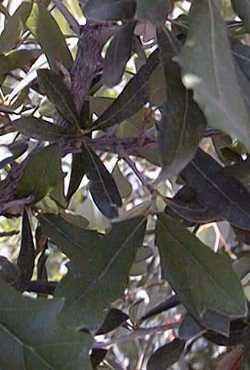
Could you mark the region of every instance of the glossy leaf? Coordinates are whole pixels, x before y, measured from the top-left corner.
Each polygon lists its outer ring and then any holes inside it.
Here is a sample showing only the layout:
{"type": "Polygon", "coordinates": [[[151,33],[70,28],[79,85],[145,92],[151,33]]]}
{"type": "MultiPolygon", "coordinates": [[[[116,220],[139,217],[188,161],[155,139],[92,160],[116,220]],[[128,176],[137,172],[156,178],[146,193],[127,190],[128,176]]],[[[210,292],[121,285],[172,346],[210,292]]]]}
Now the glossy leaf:
{"type": "Polygon", "coordinates": [[[16,292],[0,279],[1,294],[0,301],[0,337],[2,350],[0,356],[0,366],[2,369],[15,370],[37,369],[50,370],[83,370],[81,369],[91,370],[91,367],[88,353],[92,342],[90,335],[81,333],[77,333],[72,330],[59,326],[57,322],[57,317],[61,312],[63,304],[63,300],[55,299],[51,300],[41,299],[37,300],[22,296],[21,294],[16,292]]]}
{"type": "Polygon", "coordinates": [[[89,189],[92,197],[96,205],[103,214],[108,218],[114,218],[118,216],[118,209],[122,204],[122,200],[118,189],[114,180],[112,176],[108,171],[98,156],[89,147],[85,146],[83,153],[81,155],[81,159],[84,165],[86,175],[89,181],[89,189]]]}
{"type": "Polygon", "coordinates": [[[201,242],[192,234],[188,231],[179,223],[162,213],[158,218],[156,236],[156,244],[158,245],[161,259],[162,276],[167,279],[177,294],[181,302],[194,317],[199,322],[205,327],[222,333],[228,336],[230,321],[235,318],[244,317],[247,313],[247,309],[245,297],[239,280],[232,268],[231,263],[228,257],[224,255],[217,255],[208,247],[201,242]]]}
{"type": "Polygon", "coordinates": [[[166,344],[155,351],[150,358],[147,365],[147,370],[165,370],[176,363],[179,359],[183,351],[185,346],[185,342],[184,341],[177,338],[173,340],[173,341],[166,344]]]}
{"type": "Polygon", "coordinates": [[[95,334],[98,335],[102,335],[106,333],[110,332],[119,327],[126,322],[129,318],[129,316],[120,310],[115,308],[111,308],[111,309],[108,313],[102,325],[95,334]]]}
{"type": "Polygon", "coordinates": [[[38,79],[40,85],[43,91],[54,105],[63,118],[76,128],[77,128],[79,123],[79,119],[73,99],[67,87],[64,83],[61,77],[56,73],[51,70],[45,69],[41,69],[37,71],[38,79]]]}
{"type": "Polygon", "coordinates": [[[217,219],[225,219],[233,225],[241,229],[249,230],[250,220],[250,211],[248,205],[250,201],[250,194],[242,184],[235,178],[224,175],[223,168],[210,156],[203,151],[199,149],[195,157],[187,167],[182,171],[181,175],[187,185],[195,191],[198,202],[217,216],[217,219]]]}
{"type": "Polygon", "coordinates": [[[194,99],[198,102],[206,117],[209,125],[221,129],[230,135],[237,136],[249,151],[250,145],[248,138],[250,131],[249,118],[241,90],[238,83],[225,25],[215,1],[213,0],[201,0],[192,4],[190,16],[190,27],[185,45],[178,59],[183,69],[183,81],[186,87],[194,90],[194,99]]]}
{"type": "MultiPolygon", "coordinates": [[[[136,5],[136,1],[132,0],[87,0],[83,6],[83,10],[86,17],[91,19],[104,21],[107,20],[122,20],[132,18],[134,14],[136,5]]],[[[81,0],[80,0],[80,5],[83,1],[81,0]]]]}
{"type": "Polygon", "coordinates": [[[26,142],[20,141],[16,141],[18,142],[8,145],[2,147],[5,147],[6,149],[6,153],[10,154],[10,156],[6,156],[3,160],[0,161],[0,168],[4,168],[5,166],[9,164],[13,164],[14,161],[23,154],[25,153],[28,148],[28,144],[26,142]]]}
{"type": "Polygon", "coordinates": [[[3,31],[0,36],[0,52],[6,52],[11,50],[16,47],[21,35],[25,28],[25,23],[30,14],[32,7],[32,1],[23,1],[12,16],[8,18],[5,26],[3,31]]]}
{"type": "Polygon", "coordinates": [[[55,187],[60,180],[62,175],[61,172],[61,163],[60,152],[59,148],[55,145],[51,145],[41,150],[33,153],[32,153],[26,161],[24,169],[20,179],[17,185],[16,194],[17,192],[18,197],[26,197],[32,195],[34,198],[34,202],[38,202],[40,200],[54,187],[55,187]]]}
{"type": "Polygon", "coordinates": [[[149,78],[159,63],[159,53],[157,49],[154,53],[152,53],[148,59],[146,64],[142,66],[136,75],[130,80],[121,93],[113,103],[98,119],[94,124],[93,129],[104,129],[113,125],[118,124],[134,115],[137,112],[143,107],[147,100],[148,94],[148,84],[149,78]]]}
{"type": "Polygon", "coordinates": [[[158,31],[158,42],[160,50],[160,57],[164,72],[166,95],[165,101],[161,107],[161,118],[158,129],[158,138],[163,167],[163,172],[165,176],[176,176],[189,162],[194,156],[206,126],[206,121],[204,116],[197,104],[193,101],[191,92],[185,89],[181,80],[181,74],[179,66],[172,60],[178,48],[178,43],[168,31],[164,28],[158,31]]]}
{"type": "Polygon", "coordinates": [[[34,37],[41,47],[47,58],[51,68],[53,69],[57,69],[58,63],[62,63],[66,68],[70,68],[73,63],[73,59],[71,54],[67,46],[63,35],[57,23],[46,7],[42,2],[34,3],[33,6],[32,11],[26,23],[28,28],[32,33],[34,37]]]}
{"type": "Polygon", "coordinates": [[[108,87],[112,87],[118,84],[121,80],[126,67],[126,65],[131,55],[132,49],[132,45],[134,29],[136,24],[135,22],[129,22],[120,29],[114,36],[107,50],[105,57],[103,75],[102,80],[108,87]]]}
{"type": "Polygon", "coordinates": [[[69,138],[75,136],[75,132],[71,129],[67,128],[63,128],[57,125],[41,119],[30,116],[26,117],[23,117],[16,120],[12,121],[12,125],[16,128],[17,131],[28,137],[36,139],[40,141],[45,141],[54,142],[67,137],[69,138]]]}
{"type": "Polygon", "coordinates": [[[21,272],[21,278],[22,282],[26,282],[31,280],[33,273],[35,261],[35,248],[32,234],[32,230],[30,224],[29,218],[26,210],[24,209],[23,215],[22,226],[22,230],[21,245],[20,250],[17,261],[17,264],[21,272]]]}
{"type": "Polygon", "coordinates": [[[148,311],[141,319],[141,321],[143,321],[149,319],[154,316],[166,311],[170,310],[170,309],[175,307],[179,305],[181,303],[176,295],[172,295],[168,297],[167,296],[166,300],[160,303],[155,307],[148,311]]]}
{"type": "Polygon", "coordinates": [[[66,298],[65,305],[61,316],[61,320],[68,325],[76,328],[85,327],[92,329],[97,329],[105,318],[105,310],[110,307],[111,303],[122,295],[127,283],[130,268],[136,255],[137,249],[142,245],[145,229],[145,219],[140,217],[112,224],[112,231],[104,236],[94,231],[84,230],[67,222],[59,216],[46,214],[38,216],[43,230],[70,259],[69,272],[59,285],[56,292],[58,296],[62,296],[66,298]]]}
{"type": "Polygon", "coordinates": [[[84,175],[85,175],[85,164],[83,160],[82,159],[82,154],[80,153],[77,153],[73,154],[72,159],[71,172],[69,185],[67,193],[67,200],[71,200],[70,199],[77,190],[79,187],[84,175]]]}

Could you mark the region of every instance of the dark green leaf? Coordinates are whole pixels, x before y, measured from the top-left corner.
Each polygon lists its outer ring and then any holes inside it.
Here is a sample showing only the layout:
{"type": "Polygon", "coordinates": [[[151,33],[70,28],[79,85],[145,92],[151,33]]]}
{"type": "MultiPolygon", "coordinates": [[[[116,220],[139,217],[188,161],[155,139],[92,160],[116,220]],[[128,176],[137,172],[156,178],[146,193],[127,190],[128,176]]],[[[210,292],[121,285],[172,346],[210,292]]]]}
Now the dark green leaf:
{"type": "Polygon", "coordinates": [[[185,341],[184,341],[177,338],[173,340],[173,341],[166,344],[153,353],[148,362],[147,366],[147,370],[165,370],[176,363],[179,359],[184,349],[185,345],[185,341]]]}
{"type": "Polygon", "coordinates": [[[21,278],[22,282],[30,281],[32,277],[34,268],[35,260],[35,249],[33,239],[32,232],[28,215],[26,210],[24,209],[23,215],[22,228],[21,246],[17,261],[17,264],[21,272],[21,278]]]}
{"type": "Polygon", "coordinates": [[[135,22],[130,22],[125,25],[116,33],[111,42],[107,50],[104,63],[103,77],[103,81],[108,87],[112,87],[118,84],[121,80],[126,67],[126,65],[131,55],[132,49],[132,45],[134,29],[136,24],[135,22]]]}
{"type": "Polygon", "coordinates": [[[121,207],[122,201],[119,191],[114,180],[112,176],[108,171],[98,156],[88,147],[86,145],[82,154],[81,155],[83,164],[84,162],[85,171],[86,175],[89,181],[89,189],[92,197],[96,205],[103,214],[108,218],[114,218],[118,216],[118,207],[121,207]]]}
{"type": "Polygon", "coordinates": [[[66,198],[67,198],[68,202],[70,199],[77,190],[79,187],[84,175],[85,175],[85,163],[82,159],[82,157],[83,157],[81,153],[77,153],[72,155],[72,159],[71,172],[69,185],[66,198]]]}
{"type": "Polygon", "coordinates": [[[249,118],[238,82],[230,46],[224,21],[214,0],[201,0],[193,2],[190,15],[190,27],[185,45],[179,57],[178,58],[183,69],[183,81],[186,87],[194,90],[194,99],[198,102],[206,117],[209,125],[221,129],[230,135],[237,136],[249,151],[250,147],[249,136],[250,131],[249,118]]]}
{"type": "Polygon", "coordinates": [[[190,314],[186,314],[184,317],[183,321],[182,321],[178,330],[178,336],[182,339],[187,341],[188,340],[201,335],[206,331],[203,327],[199,325],[199,324],[190,314]]]}
{"type": "Polygon", "coordinates": [[[157,50],[150,55],[146,64],[142,66],[138,72],[128,83],[122,92],[109,108],[102,114],[94,124],[93,129],[102,129],[118,124],[134,115],[137,112],[143,107],[147,100],[148,94],[148,84],[149,78],[159,63],[159,51],[157,50]]]}
{"type": "Polygon", "coordinates": [[[239,280],[232,268],[229,258],[225,255],[217,255],[213,251],[187,230],[179,223],[162,213],[158,218],[157,227],[156,242],[159,248],[163,278],[167,279],[177,294],[181,302],[194,317],[199,322],[208,329],[210,328],[226,335],[228,335],[230,321],[235,318],[244,317],[247,313],[247,309],[245,297],[239,280]],[[220,316],[220,320],[216,319],[220,316]]]}
{"type": "Polygon", "coordinates": [[[91,362],[94,370],[96,370],[98,369],[98,365],[103,361],[108,351],[105,349],[94,348],[91,353],[91,362]]]}
{"type": "Polygon", "coordinates": [[[34,51],[33,49],[29,50],[21,49],[17,49],[19,50],[14,50],[7,54],[8,55],[1,54],[0,57],[0,75],[5,74],[17,69],[24,69],[31,66],[33,63],[41,53],[41,51],[36,49],[34,51]]]}
{"type": "Polygon", "coordinates": [[[244,22],[247,32],[250,32],[250,4],[248,0],[231,0],[232,4],[232,6],[234,10],[244,22]]]}
{"type": "Polygon", "coordinates": [[[241,42],[237,41],[234,40],[232,44],[232,51],[234,58],[236,62],[240,67],[243,73],[244,73],[248,80],[250,80],[250,47],[247,45],[242,44],[241,42]]]}
{"type": "Polygon", "coordinates": [[[216,219],[225,219],[238,228],[249,230],[250,226],[250,211],[248,205],[250,201],[250,194],[242,184],[235,178],[225,175],[222,167],[210,156],[203,151],[199,149],[195,157],[187,167],[182,171],[181,175],[187,184],[189,186],[195,191],[198,202],[217,216],[216,219]]]}
{"type": "Polygon", "coordinates": [[[154,23],[162,22],[166,21],[167,17],[167,16],[172,9],[172,0],[137,0],[136,15],[137,19],[147,19],[154,23]]]}
{"type": "Polygon", "coordinates": [[[30,14],[32,7],[32,1],[23,1],[12,16],[8,18],[6,24],[2,33],[0,36],[0,52],[6,52],[11,50],[16,47],[21,35],[25,28],[25,23],[30,14]]]}
{"type": "Polygon", "coordinates": [[[102,325],[95,334],[97,335],[101,335],[109,332],[119,327],[126,322],[129,318],[129,316],[120,310],[115,308],[111,308],[111,309],[108,313],[102,325]]]}
{"type": "Polygon", "coordinates": [[[61,161],[60,152],[59,148],[55,145],[51,145],[41,150],[33,153],[32,153],[25,162],[25,166],[21,177],[17,185],[16,194],[17,192],[18,197],[26,197],[32,195],[34,196],[34,201],[37,202],[43,198],[53,187],[55,187],[60,180],[62,175],[61,170],[61,161]]]}
{"type": "Polygon", "coordinates": [[[77,333],[69,329],[59,326],[57,322],[57,317],[61,310],[63,305],[63,300],[55,299],[51,300],[43,299],[33,299],[23,296],[15,291],[0,279],[1,294],[0,301],[0,336],[1,346],[0,365],[1,369],[15,370],[19,369],[58,370],[91,370],[89,355],[89,351],[92,343],[91,337],[87,334],[77,333]]]}
{"type": "Polygon", "coordinates": [[[39,218],[43,230],[70,259],[69,272],[59,285],[56,292],[58,296],[62,296],[66,298],[65,306],[61,318],[66,324],[76,328],[85,327],[93,329],[97,329],[103,321],[106,315],[105,311],[113,301],[122,295],[127,283],[129,272],[138,248],[142,245],[145,229],[145,219],[140,217],[113,224],[112,231],[105,236],[94,231],[85,230],[66,222],[62,217],[51,215],[40,215],[39,218]]]}
{"type": "MultiPolygon", "coordinates": [[[[133,17],[135,11],[136,5],[136,0],[87,0],[86,5],[83,5],[83,10],[86,17],[91,19],[98,20],[115,20],[128,19],[133,17]]],[[[81,2],[83,0],[80,0],[80,4],[81,2]]]]}
{"type": "Polygon", "coordinates": [[[27,137],[36,139],[40,141],[45,141],[54,142],[67,137],[69,138],[75,136],[75,131],[71,129],[67,128],[63,128],[57,125],[51,123],[47,121],[30,116],[26,117],[23,117],[19,119],[12,121],[13,126],[21,133],[27,137]]]}
{"type": "Polygon", "coordinates": [[[160,50],[160,57],[164,72],[166,87],[166,99],[164,103],[161,107],[161,119],[159,126],[158,138],[163,167],[163,172],[165,176],[175,176],[189,163],[195,154],[206,126],[206,121],[203,114],[196,103],[193,101],[191,92],[185,89],[181,80],[181,74],[179,66],[172,60],[178,48],[177,42],[167,30],[162,28],[158,33],[158,42],[160,50]]]}
{"type": "Polygon", "coordinates": [[[41,69],[37,71],[38,79],[40,85],[43,91],[54,105],[63,118],[76,128],[79,126],[79,119],[73,99],[67,87],[64,83],[61,77],[56,73],[51,70],[45,69],[41,69]]]}
{"type": "Polygon", "coordinates": [[[6,257],[2,256],[0,256],[0,282],[1,280],[1,279],[7,283],[14,286],[15,287],[19,286],[19,284],[21,273],[17,265],[8,260],[6,257]]]}
{"type": "Polygon", "coordinates": [[[26,23],[28,28],[32,33],[34,37],[41,47],[47,58],[51,68],[57,70],[58,63],[62,63],[65,67],[69,69],[73,63],[73,59],[71,54],[67,46],[63,35],[58,25],[53,17],[42,2],[34,3],[33,6],[32,11],[26,23]]]}
{"type": "Polygon", "coordinates": [[[179,305],[180,303],[178,298],[176,295],[172,295],[168,297],[167,298],[167,299],[156,306],[146,313],[141,319],[141,321],[147,320],[148,319],[163,312],[167,311],[179,305]]]}

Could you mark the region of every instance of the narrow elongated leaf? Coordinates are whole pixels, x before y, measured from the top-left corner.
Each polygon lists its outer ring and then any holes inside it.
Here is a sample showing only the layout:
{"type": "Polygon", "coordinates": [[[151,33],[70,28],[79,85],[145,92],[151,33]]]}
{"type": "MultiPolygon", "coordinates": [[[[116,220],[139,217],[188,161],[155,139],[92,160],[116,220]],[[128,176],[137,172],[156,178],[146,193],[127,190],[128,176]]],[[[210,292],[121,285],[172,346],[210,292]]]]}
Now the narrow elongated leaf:
{"type": "Polygon", "coordinates": [[[69,200],[77,190],[79,187],[84,175],[85,175],[85,163],[83,159],[82,161],[82,154],[80,153],[75,153],[77,154],[73,154],[72,159],[71,172],[69,185],[66,199],[69,200]]]}
{"type": "Polygon", "coordinates": [[[92,370],[88,353],[90,349],[92,342],[91,336],[85,333],[80,333],[58,326],[57,317],[62,310],[63,300],[59,299],[48,300],[46,299],[32,299],[21,295],[0,279],[1,296],[0,299],[0,337],[2,350],[0,356],[0,365],[1,369],[16,370],[36,369],[49,370],[86,370],[92,370]]]}
{"type": "Polygon", "coordinates": [[[39,216],[39,220],[44,231],[70,259],[69,272],[59,285],[56,292],[58,296],[62,296],[66,298],[65,306],[62,313],[61,318],[66,324],[76,328],[85,327],[92,329],[96,329],[99,327],[106,315],[105,311],[113,301],[122,295],[127,283],[129,272],[138,248],[142,245],[145,229],[145,219],[140,217],[113,224],[111,232],[106,235],[99,234],[94,231],[84,230],[67,222],[61,217],[47,214],[39,216]]]}
{"type": "Polygon", "coordinates": [[[36,49],[34,51],[33,49],[29,50],[22,49],[18,49],[8,53],[9,54],[1,54],[0,57],[0,71],[1,75],[6,74],[16,69],[22,69],[29,68],[37,58],[41,55],[41,51],[36,49]]]}
{"type": "Polygon", "coordinates": [[[111,105],[98,119],[94,124],[93,129],[102,129],[118,124],[132,116],[142,108],[146,102],[148,97],[148,82],[151,75],[159,63],[159,51],[157,50],[152,53],[148,59],[147,63],[141,67],[137,74],[130,80],[124,89],[115,101],[111,105]]]}
{"type": "Polygon", "coordinates": [[[99,209],[106,217],[110,218],[114,218],[118,216],[118,207],[121,207],[122,201],[119,191],[113,178],[97,155],[92,151],[89,147],[85,146],[85,149],[81,155],[81,159],[84,165],[86,175],[89,180],[89,187],[91,195],[96,205],[99,209]]]}
{"type": "Polygon", "coordinates": [[[47,58],[51,68],[56,70],[58,62],[62,63],[65,67],[69,69],[73,63],[73,59],[71,54],[67,46],[63,35],[58,25],[55,20],[46,7],[42,2],[34,3],[33,6],[32,11],[26,23],[27,26],[32,33],[34,37],[41,47],[47,58]]]}
{"type": "Polygon", "coordinates": [[[232,51],[234,58],[236,62],[240,67],[245,76],[246,76],[249,81],[250,79],[250,47],[247,45],[242,44],[241,42],[237,41],[234,40],[233,44],[232,45],[232,51]]]}
{"type": "Polygon", "coordinates": [[[133,34],[136,23],[134,22],[129,22],[118,31],[113,38],[107,50],[104,63],[103,77],[103,81],[108,87],[112,87],[119,83],[121,80],[126,67],[126,65],[131,55],[132,49],[133,34]]]}
{"type": "Polygon", "coordinates": [[[128,320],[129,320],[129,316],[120,310],[115,308],[111,308],[111,309],[108,313],[102,325],[95,334],[98,335],[102,335],[111,331],[119,327],[123,324],[128,320]]]}
{"type": "Polygon", "coordinates": [[[183,86],[181,79],[181,74],[179,66],[172,60],[178,48],[177,40],[165,29],[158,30],[158,42],[160,50],[160,54],[161,62],[163,67],[166,87],[166,96],[164,104],[160,108],[162,117],[159,125],[158,138],[163,167],[163,172],[165,176],[175,176],[181,171],[194,156],[206,126],[206,121],[204,116],[197,104],[192,100],[192,93],[183,86]]]}
{"type": "Polygon", "coordinates": [[[18,42],[21,35],[25,28],[25,23],[30,14],[32,7],[32,1],[23,1],[12,16],[8,18],[6,24],[2,33],[0,36],[0,52],[6,52],[11,50],[15,48],[18,42]]]}
{"type": "Polygon", "coordinates": [[[36,202],[42,199],[51,189],[57,185],[60,180],[62,176],[61,169],[61,163],[60,152],[59,148],[55,145],[51,145],[43,149],[30,155],[26,162],[22,175],[17,186],[16,192],[19,197],[24,197],[32,195],[34,196],[34,201],[36,202]]]}
{"type": "Polygon", "coordinates": [[[141,319],[141,321],[147,320],[148,319],[163,312],[167,311],[179,305],[181,303],[176,295],[172,295],[168,297],[167,296],[166,300],[160,303],[145,314],[141,319]]]}
{"type": "Polygon", "coordinates": [[[75,135],[75,131],[71,129],[67,128],[63,128],[57,125],[51,123],[44,120],[30,116],[28,117],[23,117],[19,119],[12,121],[13,126],[21,133],[27,137],[36,139],[40,141],[45,141],[54,142],[67,137],[72,137],[75,135]]]}
{"type": "Polygon", "coordinates": [[[31,280],[33,273],[34,266],[35,260],[35,250],[31,228],[28,215],[26,210],[24,209],[23,215],[22,228],[21,246],[20,251],[18,257],[17,264],[21,272],[21,278],[23,282],[25,282],[31,280]]]}
{"type": "Polygon", "coordinates": [[[83,3],[82,7],[85,15],[88,18],[96,20],[122,20],[132,18],[134,14],[136,6],[136,0],[88,0],[87,1],[80,0],[80,6],[82,2],[83,3]]]}
{"type": "Polygon", "coordinates": [[[211,157],[203,151],[199,149],[195,157],[187,167],[182,171],[181,176],[185,181],[195,192],[199,203],[216,215],[218,219],[224,218],[233,225],[241,229],[249,230],[250,226],[250,212],[249,208],[250,200],[250,194],[242,184],[235,178],[224,175],[223,168],[211,157]]]}
{"type": "Polygon", "coordinates": [[[231,135],[236,136],[250,151],[250,144],[249,139],[250,129],[249,118],[237,79],[231,51],[225,25],[214,0],[200,0],[192,3],[190,18],[190,28],[188,33],[187,40],[178,59],[183,69],[183,81],[185,86],[194,91],[194,98],[198,103],[206,116],[209,125],[220,129],[231,135]]]}
{"type": "Polygon", "coordinates": [[[239,15],[239,17],[243,20],[247,31],[250,32],[250,4],[248,0],[231,0],[233,9],[234,9],[235,13],[239,15]]]}
{"type": "Polygon", "coordinates": [[[158,218],[156,236],[156,242],[159,248],[162,272],[163,277],[167,279],[177,294],[182,304],[184,304],[189,312],[205,327],[222,333],[228,336],[230,321],[235,318],[244,317],[247,312],[247,308],[243,290],[241,286],[240,281],[232,268],[231,263],[228,257],[224,255],[217,255],[208,247],[176,221],[165,214],[161,214],[158,218]]]}
{"type": "Polygon", "coordinates": [[[177,338],[173,340],[173,341],[166,344],[155,351],[150,358],[147,365],[147,370],[165,370],[176,363],[178,360],[184,349],[185,345],[185,341],[177,338]]]}
{"type": "Polygon", "coordinates": [[[39,84],[40,84],[43,90],[49,99],[55,106],[57,110],[65,120],[66,120],[72,125],[77,128],[79,124],[79,119],[73,99],[67,87],[64,83],[61,77],[56,73],[51,70],[45,69],[41,69],[37,71],[39,84]]]}

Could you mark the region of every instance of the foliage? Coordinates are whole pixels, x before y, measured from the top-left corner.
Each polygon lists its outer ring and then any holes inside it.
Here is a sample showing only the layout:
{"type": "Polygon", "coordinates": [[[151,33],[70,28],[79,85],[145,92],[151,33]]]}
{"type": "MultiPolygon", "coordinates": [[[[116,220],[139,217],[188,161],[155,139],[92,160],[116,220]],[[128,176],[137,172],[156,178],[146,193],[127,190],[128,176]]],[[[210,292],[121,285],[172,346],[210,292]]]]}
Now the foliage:
{"type": "Polygon", "coordinates": [[[1,83],[0,108],[0,216],[0,285],[1,289],[0,304],[1,369],[68,370],[115,369],[148,370],[173,368],[182,369],[249,369],[250,326],[248,277],[250,270],[250,157],[250,44],[249,40],[250,10],[248,0],[201,0],[197,1],[157,0],[31,0],[17,1],[8,0],[0,2],[0,79],[1,83]]]}

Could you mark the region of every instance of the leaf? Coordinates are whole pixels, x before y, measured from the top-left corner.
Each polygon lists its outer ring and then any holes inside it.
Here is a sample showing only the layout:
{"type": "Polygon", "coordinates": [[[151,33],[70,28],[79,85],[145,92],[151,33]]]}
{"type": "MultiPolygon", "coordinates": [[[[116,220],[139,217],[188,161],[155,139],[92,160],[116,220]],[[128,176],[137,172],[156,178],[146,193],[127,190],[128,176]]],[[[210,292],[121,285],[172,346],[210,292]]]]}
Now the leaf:
{"type": "Polygon", "coordinates": [[[215,160],[203,151],[199,149],[195,157],[186,168],[182,171],[181,175],[187,185],[195,191],[198,202],[217,216],[217,219],[225,219],[233,225],[241,229],[249,230],[250,224],[250,209],[249,211],[250,194],[242,184],[235,178],[229,176],[225,176],[223,169],[215,160]]]}
{"type": "Polygon", "coordinates": [[[45,69],[41,69],[37,71],[39,84],[49,99],[55,106],[57,110],[63,118],[76,128],[79,127],[79,119],[73,99],[67,87],[64,83],[61,77],[56,73],[51,70],[45,69]]]}
{"type": "Polygon", "coordinates": [[[165,214],[161,214],[158,219],[156,233],[156,243],[159,249],[162,272],[162,276],[168,280],[181,302],[194,317],[199,322],[208,329],[212,329],[228,336],[229,330],[229,324],[232,319],[243,317],[247,314],[247,308],[243,290],[241,286],[240,281],[232,268],[229,258],[225,255],[217,255],[197,238],[189,232],[179,223],[165,214]]]}
{"type": "Polygon", "coordinates": [[[72,159],[71,172],[69,185],[67,195],[66,197],[68,201],[78,189],[85,174],[85,164],[83,160],[82,159],[82,155],[81,153],[77,153],[72,155],[72,159]]]}
{"type": "Polygon", "coordinates": [[[234,58],[236,62],[239,66],[242,71],[247,78],[249,81],[250,79],[250,73],[249,69],[250,65],[250,47],[247,45],[245,45],[238,41],[234,40],[233,39],[232,46],[232,53],[234,58]]]}
{"type": "Polygon", "coordinates": [[[81,155],[81,159],[84,165],[86,175],[89,181],[89,189],[92,197],[96,205],[103,214],[108,218],[114,218],[118,216],[118,210],[117,208],[122,206],[122,200],[118,189],[114,180],[112,176],[108,171],[98,156],[90,148],[85,145],[83,153],[81,155]]]}
{"type": "Polygon", "coordinates": [[[173,5],[173,1],[171,0],[137,0],[136,14],[136,18],[141,19],[147,19],[151,21],[153,23],[157,23],[166,21],[167,17],[168,14],[172,11],[173,5]]]}
{"type": "Polygon", "coordinates": [[[2,256],[0,256],[0,278],[1,282],[2,280],[9,284],[14,286],[16,288],[19,284],[21,273],[17,265],[8,260],[6,257],[2,256]]]}
{"type": "Polygon", "coordinates": [[[32,299],[28,297],[24,297],[15,291],[0,279],[1,296],[0,299],[0,334],[1,346],[0,365],[1,369],[16,370],[32,369],[53,370],[92,370],[88,353],[92,344],[92,340],[89,334],[77,333],[72,330],[58,326],[57,317],[61,311],[63,304],[63,299],[57,299],[50,300],[44,299],[32,299]]]}
{"type": "Polygon", "coordinates": [[[194,91],[194,98],[200,106],[204,113],[210,126],[218,128],[231,135],[235,136],[241,140],[248,150],[250,149],[250,144],[248,139],[250,131],[249,118],[238,82],[229,42],[225,25],[214,0],[202,0],[193,2],[190,15],[190,27],[186,42],[178,58],[179,63],[183,69],[183,81],[185,86],[194,91]]]}
{"type": "Polygon", "coordinates": [[[1,75],[7,74],[11,71],[18,69],[24,69],[31,66],[36,59],[40,56],[41,52],[42,51],[35,49],[34,51],[33,49],[29,50],[21,49],[17,49],[19,50],[14,50],[5,55],[3,54],[0,55],[0,71],[1,75]]]}
{"type": "Polygon", "coordinates": [[[33,6],[32,11],[26,23],[27,26],[33,35],[36,40],[40,45],[48,60],[49,64],[52,69],[57,69],[57,63],[59,62],[63,64],[67,69],[70,69],[73,63],[73,59],[71,54],[68,48],[63,35],[57,23],[46,7],[42,2],[34,3],[33,6]]]}
{"type": "Polygon", "coordinates": [[[179,305],[180,303],[178,298],[176,295],[172,295],[168,297],[167,296],[166,300],[160,303],[155,307],[148,311],[141,319],[141,321],[143,321],[149,319],[153,316],[157,315],[161,313],[169,310],[179,305]]]}
{"type": "Polygon", "coordinates": [[[40,141],[45,141],[54,142],[66,137],[70,138],[75,136],[75,132],[71,129],[67,128],[63,128],[57,125],[51,123],[42,119],[31,116],[26,116],[28,117],[23,117],[16,120],[12,121],[12,124],[16,129],[18,131],[27,137],[36,139],[40,141]]]}
{"type": "Polygon", "coordinates": [[[120,310],[115,308],[111,308],[106,317],[102,325],[95,334],[96,335],[102,335],[110,332],[119,327],[126,322],[129,318],[129,316],[120,310]]]}
{"type": "Polygon", "coordinates": [[[240,370],[244,368],[242,368],[245,355],[244,352],[244,348],[242,345],[238,345],[229,352],[223,354],[217,362],[216,369],[214,370],[240,370]]]}
{"type": "Polygon", "coordinates": [[[69,272],[59,285],[56,291],[57,296],[66,297],[65,305],[61,315],[61,319],[65,324],[75,328],[79,328],[86,327],[93,330],[98,329],[104,319],[106,314],[105,310],[110,307],[111,303],[122,295],[126,286],[130,268],[133,262],[138,248],[142,245],[145,229],[145,218],[139,217],[112,224],[112,231],[105,235],[100,234],[95,231],[84,230],[67,222],[59,216],[45,214],[39,216],[39,220],[44,231],[54,242],[70,259],[69,272]]]}
{"type": "Polygon", "coordinates": [[[239,15],[239,16],[243,21],[246,28],[247,32],[250,32],[250,4],[248,0],[231,0],[232,6],[235,13],[239,15]]]}
{"type": "Polygon", "coordinates": [[[148,84],[149,78],[156,67],[159,63],[159,51],[157,50],[151,54],[147,61],[147,63],[142,66],[138,72],[127,84],[121,93],[110,106],[97,120],[94,124],[93,129],[104,129],[113,125],[118,124],[134,115],[137,112],[143,107],[147,100],[148,94],[148,84]]]}
{"type": "Polygon", "coordinates": [[[117,163],[114,168],[112,172],[112,175],[118,188],[122,198],[128,198],[131,194],[133,189],[131,184],[128,180],[122,173],[119,167],[118,163],[117,163]]]}
{"type": "Polygon", "coordinates": [[[21,283],[24,282],[30,281],[32,277],[35,263],[35,250],[31,228],[28,215],[26,210],[24,209],[23,215],[22,226],[22,230],[21,245],[20,250],[17,261],[17,266],[19,267],[21,274],[21,283]]]}
{"type": "Polygon", "coordinates": [[[128,61],[131,55],[132,49],[132,45],[134,29],[136,24],[135,22],[129,22],[120,29],[114,36],[107,50],[105,57],[103,69],[103,74],[102,79],[105,85],[112,87],[120,83],[128,61]]]}
{"type": "MultiPolygon", "coordinates": [[[[136,6],[136,1],[132,0],[87,0],[86,4],[83,6],[83,10],[86,17],[91,19],[104,21],[107,20],[123,20],[132,18],[134,14],[136,6]]],[[[80,6],[82,1],[84,4],[83,0],[80,0],[80,6]]]]}
{"type": "Polygon", "coordinates": [[[186,314],[184,317],[183,321],[182,321],[178,330],[178,335],[180,339],[188,341],[189,340],[196,337],[203,335],[206,330],[201,326],[199,324],[190,314],[186,314]]]}
{"type": "Polygon", "coordinates": [[[191,160],[194,156],[204,132],[206,125],[206,121],[204,116],[197,104],[193,101],[191,92],[185,89],[181,80],[181,74],[179,66],[172,60],[178,47],[177,41],[173,37],[166,29],[158,30],[158,42],[160,50],[160,57],[164,72],[165,80],[166,98],[164,103],[161,107],[161,119],[159,124],[158,139],[163,167],[163,171],[164,176],[176,176],[191,160]]]}
{"type": "Polygon", "coordinates": [[[184,349],[185,345],[185,341],[184,341],[177,338],[172,341],[159,348],[153,353],[149,359],[147,366],[147,370],[165,370],[176,363],[179,359],[184,349]]]}
{"type": "Polygon", "coordinates": [[[18,197],[26,197],[32,195],[34,196],[34,202],[38,202],[40,200],[54,187],[55,187],[60,180],[62,175],[61,172],[61,161],[60,152],[59,148],[55,145],[51,145],[39,151],[34,152],[29,156],[25,163],[25,167],[17,185],[16,193],[18,197]]]}
{"type": "Polygon", "coordinates": [[[8,18],[5,26],[3,31],[0,36],[0,52],[8,52],[16,47],[21,35],[25,28],[25,23],[30,14],[32,7],[32,2],[28,1],[23,1],[12,16],[8,18]]]}

